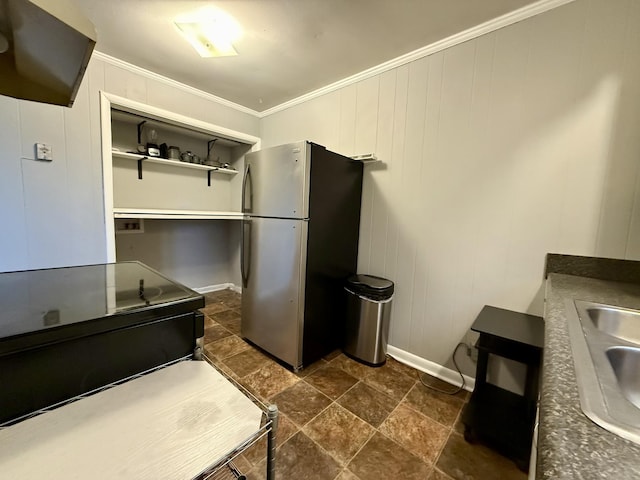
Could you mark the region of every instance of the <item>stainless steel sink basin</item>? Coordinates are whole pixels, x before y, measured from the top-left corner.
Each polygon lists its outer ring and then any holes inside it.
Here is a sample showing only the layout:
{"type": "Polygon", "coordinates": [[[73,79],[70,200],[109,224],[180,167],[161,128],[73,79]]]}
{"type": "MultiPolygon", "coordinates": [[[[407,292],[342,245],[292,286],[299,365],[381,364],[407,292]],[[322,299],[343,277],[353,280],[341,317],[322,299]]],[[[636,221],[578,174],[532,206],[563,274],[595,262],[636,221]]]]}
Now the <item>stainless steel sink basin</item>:
{"type": "Polygon", "coordinates": [[[640,408],[640,348],[632,347],[612,347],[606,350],[606,354],[617,379],[617,383],[626,399],[638,408],[640,408]]]}
{"type": "Polygon", "coordinates": [[[640,444],[640,311],[592,302],[567,299],[566,304],[566,312],[580,398],[581,407],[586,416],[602,427],[634,442],[640,444]]]}
{"type": "Polygon", "coordinates": [[[613,307],[605,305],[599,305],[597,304],[586,308],[586,312],[596,328],[607,334],[633,343],[640,344],[640,312],[632,310],[613,307]]]}

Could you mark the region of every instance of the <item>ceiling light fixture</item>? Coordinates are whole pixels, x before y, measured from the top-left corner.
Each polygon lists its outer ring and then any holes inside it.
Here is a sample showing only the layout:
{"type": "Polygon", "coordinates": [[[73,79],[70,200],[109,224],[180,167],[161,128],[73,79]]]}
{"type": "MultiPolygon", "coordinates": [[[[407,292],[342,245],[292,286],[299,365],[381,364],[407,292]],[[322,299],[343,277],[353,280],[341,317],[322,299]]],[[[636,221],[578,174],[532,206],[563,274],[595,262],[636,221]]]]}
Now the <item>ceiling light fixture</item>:
{"type": "Polygon", "coordinates": [[[195,15],[187,15],[175,20],[175,24],[181,33],[185,38],[194,48],[200,56],[206,57],[234,56],[238,54],[233,45],[233,42],[239,39],[242,33],[242,29],[233,17],[220,10],[208,10],[199,12],[195,15]]]}

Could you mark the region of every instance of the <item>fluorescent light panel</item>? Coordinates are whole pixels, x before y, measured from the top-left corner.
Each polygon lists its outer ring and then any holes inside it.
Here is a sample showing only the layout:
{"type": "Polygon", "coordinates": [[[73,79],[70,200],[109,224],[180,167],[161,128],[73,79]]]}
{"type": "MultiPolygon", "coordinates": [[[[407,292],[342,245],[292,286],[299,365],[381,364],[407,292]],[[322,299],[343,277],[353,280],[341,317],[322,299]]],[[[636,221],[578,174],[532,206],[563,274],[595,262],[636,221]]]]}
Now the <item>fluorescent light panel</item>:
{"type": "Polygon", "coordinates": [[[232,43],[240,37],[242,32],[240,27],[233,17],[220,10],[211,10],[205,12],[201,11],[196,14],[183,16],[175,21],[175,24],[181,33],[185,38],[202,57],[234,56],[238,54],[232,43]]]}

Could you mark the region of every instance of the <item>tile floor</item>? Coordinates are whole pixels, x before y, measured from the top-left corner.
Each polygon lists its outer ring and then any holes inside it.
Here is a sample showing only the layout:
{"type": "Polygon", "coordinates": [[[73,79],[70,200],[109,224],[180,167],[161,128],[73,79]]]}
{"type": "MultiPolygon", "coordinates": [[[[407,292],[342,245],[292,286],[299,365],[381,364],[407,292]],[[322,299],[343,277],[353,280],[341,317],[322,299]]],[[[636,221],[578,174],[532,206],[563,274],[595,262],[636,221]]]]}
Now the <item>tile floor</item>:
{"type": "MultiPolygon", "coordinates": [[[[205,352],[215,365],[266,402],[276,403],[281,413],[277,441],[276,475],[279,480],[299,479],[308,480],[369,480],[373,479],[432,480],[512,480],[526,480],[526,475],[517,469],[514,463],[481,445],[470,445],[463,438],[459,416],[469,393],[462,392],[454,396],[440,394],[422,386],[415,370],[390,358],[383,367],[371,368],[354,361],[339,352],[335,352],[297,373],[291,372],[240,338],[240,295],[229,290],[206,294],[205,321],[205,352]]],[[[246,451],[235,463],[252,480],[264,479],[266,447],[264,441],[246,451]]],[[[442,388],[451,388],[433,377],[429,379],[442,388]]]]}

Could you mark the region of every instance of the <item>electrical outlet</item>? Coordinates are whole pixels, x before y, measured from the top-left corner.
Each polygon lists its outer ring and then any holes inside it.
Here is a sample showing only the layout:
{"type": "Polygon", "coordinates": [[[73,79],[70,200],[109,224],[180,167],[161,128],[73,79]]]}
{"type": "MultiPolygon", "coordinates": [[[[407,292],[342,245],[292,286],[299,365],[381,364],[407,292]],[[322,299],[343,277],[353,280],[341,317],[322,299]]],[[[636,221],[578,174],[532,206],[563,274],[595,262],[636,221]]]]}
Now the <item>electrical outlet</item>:
{"type": "Polygon", "coordinates": [[[52,161],[53,159],[52,154],[52,150],[51,145],[40,143],[35,143],[36,151],[36,159],[44,161],[52,161]]]}
{"type": "Polygon", "coordinates": [[[476,346],[469,343],[465,343],[466,353],[466,354],[472,361],[477,363],[478,354],[478,350],[476,346]]]}
{"type": "Polygon", "coordinates": [[[115,221],[115,233],[120,234],[127,233],[125,234],[134,233],[144,233],[144,219],[130,219],[116,218],[115,221]]]}

